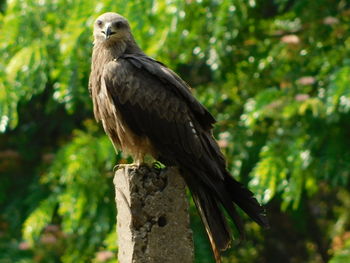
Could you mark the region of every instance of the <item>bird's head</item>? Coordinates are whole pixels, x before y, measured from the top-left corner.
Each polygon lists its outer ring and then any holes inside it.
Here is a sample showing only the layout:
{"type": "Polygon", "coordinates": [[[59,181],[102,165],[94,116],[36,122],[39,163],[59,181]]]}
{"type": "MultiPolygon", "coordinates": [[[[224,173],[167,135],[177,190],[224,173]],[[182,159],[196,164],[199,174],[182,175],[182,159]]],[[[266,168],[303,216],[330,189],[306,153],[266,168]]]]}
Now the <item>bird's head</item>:
{"type": "Polygon", "coordinates": [[[128,21],[122,16],[116,13],[110,12],[103,14],[97,18],[94,24],[94,35],[95,43],[111,43],[128,38],[130,34],[130,27],[128,21]]]}

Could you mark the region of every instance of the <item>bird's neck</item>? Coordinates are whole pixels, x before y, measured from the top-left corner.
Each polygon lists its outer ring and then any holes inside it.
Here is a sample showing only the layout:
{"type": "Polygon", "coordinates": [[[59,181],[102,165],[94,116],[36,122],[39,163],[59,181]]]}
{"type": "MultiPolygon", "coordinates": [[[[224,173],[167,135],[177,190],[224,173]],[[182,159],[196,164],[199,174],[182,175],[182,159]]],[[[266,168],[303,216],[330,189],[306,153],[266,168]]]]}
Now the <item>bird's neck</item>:
{"type": "Polygon", "coordinates": [[[107,44],[104,42],[95,42],[94,45],[92,57],[91,72],[89,84],[90,90],[93,93],[99,91],[101,82],[101,78],[103,70],[105,65],[111,61],[116,60],[120,57],[125,54],[134,54],[145,55],[142,51],[138,46],[132,36],[124,41],[117,41],[107,44]]]}
{"type": "Polygon", "coordinates": [[[93,59],[92,63],[95,64],[97,63],[102,64],[108,63],[108,62],[118,58],[125,53],[126,46],[124,42],[119,42],[121,43],[113,43],[109,44],[103,43],[96,43],[93,49],[93,59]]]}
{"type": "Polygon", "coordinates": [[[93,64],[97,63],[95,62],[102,63],[108,63],[108,62],[118,58],[125,54],[144,54],[140,48],[138,46],[133,38],[134,37],[131,37],[125,40],[116,41],[111,43],[96,43],[93,50],[93,64]]]}

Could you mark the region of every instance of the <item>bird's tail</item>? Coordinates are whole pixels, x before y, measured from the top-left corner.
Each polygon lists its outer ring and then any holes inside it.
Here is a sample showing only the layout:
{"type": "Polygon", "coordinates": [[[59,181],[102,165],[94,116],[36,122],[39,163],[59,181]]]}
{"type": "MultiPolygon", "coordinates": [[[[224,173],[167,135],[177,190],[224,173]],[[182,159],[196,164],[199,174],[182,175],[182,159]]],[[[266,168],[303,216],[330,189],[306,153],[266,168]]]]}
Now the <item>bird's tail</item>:
{"type": "Polygon", "coordinates": [[[240,183],[236,181],[226,170],[225,181],[226,188],[230,194],[233,202],[237,205],[251,218],[257,223],[263,227],[268,228],[269,224],[267,218],[265,208],[261,206],[254,196],[254,194],[240,183]]]}
{"type": "Polygon", "coordinates": [[[194,201],[202,219],[210,241],[214,254],[217,263],[221,262],[220,252],[225,250],[230,247],[231,241],[231,233],[221,207],[224,208],[232,219],[240,234],[241,238],[244,238],[244,233],[243,224],[239,215],[236,210],[236,204],[245,212],[255,221],[261,226],[268,227],[268,223],[264,209],[257,201],[254,197],[252,192],[250,191],[237,181],[226,171],[224,175],[224,181],[220,180],[215,183],[215,190],[200,181],[201,174],[196,174],[197,180],[193,180],[193,170],[190,176],[185,176],[186,181],[190,189],[194,201]]]}

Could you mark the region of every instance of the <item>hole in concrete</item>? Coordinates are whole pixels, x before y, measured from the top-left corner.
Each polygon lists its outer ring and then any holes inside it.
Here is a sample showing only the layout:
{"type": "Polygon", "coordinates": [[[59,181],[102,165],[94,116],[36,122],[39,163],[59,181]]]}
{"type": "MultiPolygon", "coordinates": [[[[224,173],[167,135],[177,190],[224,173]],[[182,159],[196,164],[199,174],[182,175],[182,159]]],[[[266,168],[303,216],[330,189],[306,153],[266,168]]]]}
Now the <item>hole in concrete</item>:
{"type": "Polygon", "coordinates": [[[158,226],[163,227],[167,224],[167,221],[165,216],[160,216],[158,219],[158,226]]]}

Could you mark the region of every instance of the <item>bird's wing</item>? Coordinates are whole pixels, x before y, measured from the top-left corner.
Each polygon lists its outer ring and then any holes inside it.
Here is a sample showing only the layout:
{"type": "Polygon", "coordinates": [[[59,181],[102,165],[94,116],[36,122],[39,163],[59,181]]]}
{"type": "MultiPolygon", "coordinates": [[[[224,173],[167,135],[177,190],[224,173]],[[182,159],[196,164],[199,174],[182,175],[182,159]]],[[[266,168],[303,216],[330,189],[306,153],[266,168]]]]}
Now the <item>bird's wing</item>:
{"type": "Polygon", "coordinates": [[[174,72],[168,68],[160,62],[152,58],[145,55],[135,54],[125,54],[122,58],[128,61],[138,68],[146,71],[155,78],[156,78],[162,83],[164,88],[166,88],[170,90],[174,93],[180,98],[184,100],[195,116],[204,129],[211,129],[213,124],[216,122],[215,119],[204,106],[195,99],[191,92],[188,84],[184,81],[174,72]]]}
{"type": "Polygon", "coordinates": [[[138,60],[130,57],[126,57],[108,63],[105,67],[103,75],[105,85],[112,98],[114,103],[124,119],[123,120],[131,129],[136,135],[148,137],[157,149],[161,151],[162,158],[172,158],[180,155],[184,158],[193,159],[200,159],[204,152],[214,156],[218,154],[204,141],[203,136],[215,120],[208,112],[192,95],[181,79],[161,64],[151,59],[138,60]]]}

